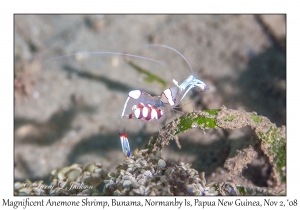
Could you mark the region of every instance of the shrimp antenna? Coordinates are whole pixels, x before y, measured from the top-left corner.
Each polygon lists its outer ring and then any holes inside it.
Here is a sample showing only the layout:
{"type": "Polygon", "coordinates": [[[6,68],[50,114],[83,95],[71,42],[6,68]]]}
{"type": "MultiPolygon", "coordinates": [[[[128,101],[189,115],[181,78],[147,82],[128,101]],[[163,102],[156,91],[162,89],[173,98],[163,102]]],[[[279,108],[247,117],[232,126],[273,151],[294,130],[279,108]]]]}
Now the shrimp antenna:
{"type": "Polygon", "coordinates": [[[190,73],[193,73],[192,67],[191,66],[187,59],[177,50],[169,46],[160,44],[148,44],[147,46],[146,44],[146,48],[148,46],[154,46],[166,48],[171,50],[175,52],[181,56],[186,62],[189,66],[191,71],[190,73]]]}
{"type": "Polygon", "coordinates": [[[152,61],[166,66],[170,67],[170,66],[160,61],[145,57],[131,54],[116,52],[103,52],[99,51],[97,52],[81,52],[70,54],[68,54],[60,56],[54,57],[47,59],[48,60],[53,60],[67,57],[83,54],[83,55],[90,54],[103,54],[116,55],[120,55],[132,57],[139,58],[152,61]]]}

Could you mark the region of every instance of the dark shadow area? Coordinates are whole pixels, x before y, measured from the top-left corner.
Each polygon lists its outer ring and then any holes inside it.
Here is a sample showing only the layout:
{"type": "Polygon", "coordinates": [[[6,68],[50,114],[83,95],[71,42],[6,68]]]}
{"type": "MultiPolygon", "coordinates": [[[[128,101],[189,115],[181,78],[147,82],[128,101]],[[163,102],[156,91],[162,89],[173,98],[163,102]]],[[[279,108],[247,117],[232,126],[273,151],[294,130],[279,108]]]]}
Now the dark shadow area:
{"type": "MultiPolygon", "coordinates": [[[[230,56],[232,65],[232,75],[237,75],[237,79],[227,76],[222,77],[220,80],[217,80],[210,75],[202,71],[203,81],[211,81],[215,86],[220,96],[222,96],[223,102],[226,107],[234,109],[241,105],[245,108],[246,111],[255,111],[258,115],[262,115],[267,117],[278,126],[286,125],[286,60],[286,37],[277,37],[270,27],[266,24],[260,15],[255,15],[254,17],[263,32],[271,44],[272,45],[260,53],[254,54],[249,48],[247,56],[243,55],[238,52],[234,53],[230,56]],[[240,69],[239,66],[241,60],[247,61],[247,65],[244,69],[240,69]],[[229,84],[232,86],[234,91],[229,93],[223,88],[229,84]]],[[[205,104],[202,103],[202,96],[197,102],[197,106],[206,109],[205,104]]],[[[198,92],[193,91],[192,98],[197,98],[198,92]]]]}
{"type": "MultiPolygon", "coordinates": [[[[30,180],[34,182],[34,181],[43,180],[45,184],[50,184],[50,173],[49,171],[49,175],[44,176],[40,177],[41,176],[36,176],[34,172],[29,166],[25,160],[24,162],[22,155],[17,155],[15,158],[14,162],[15,162],[14,166],[14,170],[16,170],[16,168],[20,168],[18,169],[24,171],[24,173],[28,178],[30,180]]],[[[16,179],[14,175],[14,183],[17,182],[19,182],[24,183],[24,179],[16,179]]]]}
{"type": "MultiPolygon", "coordinates": [[[[223,103],[227,108],[236,109],[242,105],[246,111],[252,111],[257,112],[258,115],[262,115],[268,118],[278,126],[286,125],[286,54],[274,47],[270,47],[261,53],[249,56],[248,64],[242,71],[238,69],[232,69],[234,75],[238,75],[237,79],[232,79],[231,77],[225,76],[217,81],[215,79],[208,76],[204,80],[209,80],[213,82],[219,94],[223,99],[223,103]],[[235,91],[229,93],[224,90],[224,86],[229,84],[232,86],[235,91]]],[[[195,103],[197,107],[196,110],[200,107],[203,109],[208,109],[202,101],[202,97],[198,97],[199,93],[193,91],[192,98],[198,98],[195,103]]]]}
{"type": "Polygon", "coordinates": [[[262,165],[257,165],[249,164],[246,169],[243,170],[242,176],[248,180],[252,180],[251,181],[255,186],[262,187],[268,187],[268,183],[267,182],[270,178],[271,170],[272,169],[268,167],[266,171],[262,165]]]}
{"type": "MultiPolygon", "coordinates": [[[[70,154],[67,159],[68,159],[69,164],[73,164],[81,155],[90,154],[96,154],[101,156],[102,157],[107,157],[107,155],[106,154],[112,152],[110,151],[116,150],[120,152],[120,154],[122,153],[122,149],[118,132],[116,131],[115,133],[111,133],[107,134],[104,135],[99,133],[100,134],[93,135],[86,138],[83,138],[78,144],[74,146],[70,154]]],[[[138,136],[140,137],[139,133],[135,133],[127,132],[127,135],[130,143],[131,153],[133,152],[135,148],[142,149],[143,147],[142,145],[146,143],[146,142],[137,143],[135,140],[138,136]]],[[[149,140],[148,139],[150,135],[151,137],[151,134],[142,133],[143,137],[141,138],[149,140]],[[144,138],[144,136],[147,136],[148,138],[144,138]]]]}
{"type": "Polygon", "coordinates": [[[272,181],[271,173],[272,167],[268,159],[268,158],[263,152],[258,144],[257,143],[254,147],[254,148],[257,153],[257,158],[253,160],[250,164],[247,165],[247,168],[243,169],[242,176],[247,179],[252,181],[253,184],[260,187],[269,187],[268,181],[272,181]]]}
{"type": "MultiPolygon", "coordinates": [[[[285,39],[280,39],[275,36],[274,32],[263,19],[261,15],[254,15],[255,19],[262,30],[268,38],[269,40],[275,48],[283,53],[287,52],[286,51],[286,46],[285,39]]],[[[286,23],[286,15],[283,15],[283,17],[285,20],[286,23]]]]}
{"type": "Polygon", "coordinates": [[[14,162],[14,168],[18,167],[19,169],[20,167],[23,172],[24,170],[24,174],[29,177],[30,176],[35,173],[33,172],[35,171],[32,171],[30,167],[28,165],[26,161],[25,162],[21,154],[20,154],[16,156],[14,162]]]}
{"type": "MultiPolygon", "coordinates": [[[[124,92],[127,94],[131,91],[137,89],[133,87],[125,84],[123,84],[117,81],[114,81],[104,76],[95,75],[91,73],[78,70],[78,69],[68,65],[64,65],[62,69],[70,74],[75,74],[82,78],[87,79],[105,84],[107,88],[113,91],[117,91],[124,92]]],[[[149,93],[149,94],[154,95],[153,93],[149,93]]]]}
{"type": "MultiPolygon", "coordinates": [[[[227,139],[221,137],[221,138],[208,145],[204,145],[198,142],[194,143],[187,140],[189,139],[181,139],[180,137],[180,143],[182,147],[182,149],[178,152],[181,153],[185,153],[189,154],[196,155],[196,159],[192,164],[192,168],[196,169],[199,172],[205,172],[206,175],[209,175],[216,170],[217,167],[223,167],[225,161],[229,154],[230,150],[230,142],[226,140],[227,139]]],[[[175,142],[173,142],[173,147],[176,147],[175,142]]],[[[201,136],[198,137],[201,138],[201,136]]]]}
{"type": "Polygon", "coordinates": [[[119,139],[118,133],[114,133],[116,134],[109,134],[105,135],[99,134],[93,135],[86,138],[81,139],[81,140],[78,144],[74,146],[67,159],[69,163],[69,164],[73,164],[81,155],[90,154],[96,154],[104,157],[108,156],[104,153],[108,153],[112,150],[118,149],[118,147],[121,153],[122,151],[119,139]]]}
{"type": "Polygon", "coordinates": [[[257,112],[259,114],[267,117],[274,123],[278,126],[285,125],[286,123],[286,55],[280,52],[275,48],[272,47],[266,50],[262,53],[253,57],[249,62],[247,67],[241,74],[237,82],[237,88],[240,88],[241,92],[240,99],[244,101],[245,106],[247,106],[248,110],[257,112]]]}
{"type": "MultiPolygon", "coordinates": [[[[18,143],[26,144],[49,145],[62,138],[65,134],[67,132],[71,130],[71,125],[73,120],[80,112],[91,113],[94,111],[94,108],[89,106],[84,105],[79,107],[75,105],[71,107],[67,110],[62,109],[53,114],[48,121],[40,123],[33,120],[26,119],[22,118],[14,118],[14,129],[15,133],[21,126],[27,126],[28,132],[26,132],[26,135],[21,138],[18,143]]],[[[76,128],[79,129],[81,128],[76,128]]]]}

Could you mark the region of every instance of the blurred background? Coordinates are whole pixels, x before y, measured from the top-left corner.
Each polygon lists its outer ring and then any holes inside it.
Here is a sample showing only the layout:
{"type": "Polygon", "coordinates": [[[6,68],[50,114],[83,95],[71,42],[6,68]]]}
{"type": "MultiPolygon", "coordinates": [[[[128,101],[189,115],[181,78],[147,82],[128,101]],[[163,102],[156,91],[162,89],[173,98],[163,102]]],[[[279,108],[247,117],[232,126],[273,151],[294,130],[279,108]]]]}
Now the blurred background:
{"type": "MultiPolygon", "coordinates": [[[[15,38],[14,71],[14,151],[15,181],[33,180],[44,180],[48,183],[51,170],[79,162],[85,167],[88,163],[101,162],[105,171],[115,171],[116,165],[125,158],[122,152],[118,134],[120,127],[120,116],[129,90],[139,89],[158,96],[166,88],[158,82],[145,82],[144,77],[126,62],[131,61],[150,72],[160,76],[171,86],[173,78],[180,82],[192,73],[207,84],[210,89],[202,93],[196,90],[190,92],[183,103],[182,112],[206,109],[217,109],[224,105],[229,108],[256,112],[267,117],[278,126],[286,125],[286,15],[14,15],[15,38]],[[148,57],[163,62],[169,66],[147,60],[108,54],[78,54],[71,56],[62,55],[95,51],[123,52],[148,57]],[[163,44],[173,47],[182,53],[193,67],[192,72],[185,60],[173,51],[157,47],[144,47],[148,44],[163,44]]],[[[208,130],[205,135],[198,128],[179,135],[180,150],[172,140],[169,146],[164,148],[162,154],[163,158],[190,162],[194,168],[200,172],[204,171],[209,182],[214,181],[231,181],[231,178],[223,167],[225,160],[247,146],[252,137],[250,127],[237,130],[208,130]]],[[[273,186],[270,176],[270,165],[266,157],[261,153],[236,181],[242,184],[269,187],[273,186]]],[[[142,149],[151,136],[167,121],[174,117],[174,113],[170,111],[167,117],[159,123],[142,123],[136,120],[129,120],[127,129],[132,152],[136,148],[142,149]]]]}

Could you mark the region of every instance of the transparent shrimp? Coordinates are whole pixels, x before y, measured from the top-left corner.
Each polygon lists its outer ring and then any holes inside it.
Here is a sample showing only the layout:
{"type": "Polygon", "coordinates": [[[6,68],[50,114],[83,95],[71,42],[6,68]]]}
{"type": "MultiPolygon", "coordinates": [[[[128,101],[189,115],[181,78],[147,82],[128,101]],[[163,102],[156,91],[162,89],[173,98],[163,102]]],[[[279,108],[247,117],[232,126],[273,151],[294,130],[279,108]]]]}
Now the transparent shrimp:
{"type": "MultiPolygon", "coordinates": [[[[180,84],[175,80],[173,80],[175,85],[163,91],[160,96],[152,96],[149,94],[140,90],[134,90],[129,92],[128,97],[124,105],[122,113],[120,118],[128,117],[128,119],[139,119],[147,121],[155,120],[159,120],[164,113],[164,109],[168,104],[171,108],[177,106],[191,89],[195,87],[200,88],[202,92],[207,88],[206,84],[192,75],[187,78],[180,84]]],[[[120,138],[124,155],[128,158],[130,155],[130,148],[129,143],[125,129],[120,132],[120,138]]]]}

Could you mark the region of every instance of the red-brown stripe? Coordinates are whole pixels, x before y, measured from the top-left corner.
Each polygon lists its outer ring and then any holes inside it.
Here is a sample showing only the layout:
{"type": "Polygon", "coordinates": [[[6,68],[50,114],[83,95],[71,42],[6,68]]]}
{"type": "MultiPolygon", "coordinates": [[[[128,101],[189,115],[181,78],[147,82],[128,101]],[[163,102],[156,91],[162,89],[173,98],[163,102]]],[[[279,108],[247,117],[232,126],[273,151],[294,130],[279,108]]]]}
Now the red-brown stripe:
{"type": "Polygon", "coordinates": [[[120,132],[119,135],[121,137],[127,138],[127,136],[126,132],[120,132]]]}

